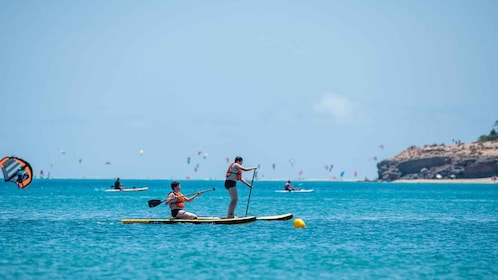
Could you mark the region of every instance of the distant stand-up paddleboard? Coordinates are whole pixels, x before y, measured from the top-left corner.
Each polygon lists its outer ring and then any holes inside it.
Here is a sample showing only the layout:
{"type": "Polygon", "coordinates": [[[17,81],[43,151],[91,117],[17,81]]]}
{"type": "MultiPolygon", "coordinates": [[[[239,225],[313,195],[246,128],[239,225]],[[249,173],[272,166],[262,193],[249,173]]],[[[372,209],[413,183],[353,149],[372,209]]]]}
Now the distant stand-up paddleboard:
{"type": "Polygon", "coordinates": [[[297,189],[295,190],[277,190],[274,192],[285,193],[307,193],[314,192],[314,189],[297,189]]]}
{"type": "Polygon", "coordinates": [[[132,192],[145,191],[149,189],[148,187],[133,187],[132,188],[114,189],[110,189],[104,191],[106,192],[132,192]]]}

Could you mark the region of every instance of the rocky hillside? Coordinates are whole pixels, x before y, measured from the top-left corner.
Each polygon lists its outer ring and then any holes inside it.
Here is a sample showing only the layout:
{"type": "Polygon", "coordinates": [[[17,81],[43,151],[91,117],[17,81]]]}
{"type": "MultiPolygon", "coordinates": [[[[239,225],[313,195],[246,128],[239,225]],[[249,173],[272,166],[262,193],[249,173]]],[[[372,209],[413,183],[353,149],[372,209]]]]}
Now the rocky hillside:
{"type": "Polygon", "coordinates": [[[486,178],[498,175],[498,141],[488,141],[463,144],[463,143],[451,145],[435,145],[420,147],[412,146],[395,157],[384,160],[377,164],[378,172],[378,177],[380,181],[392,181],[402,179],[455,179],[486,178]]]}

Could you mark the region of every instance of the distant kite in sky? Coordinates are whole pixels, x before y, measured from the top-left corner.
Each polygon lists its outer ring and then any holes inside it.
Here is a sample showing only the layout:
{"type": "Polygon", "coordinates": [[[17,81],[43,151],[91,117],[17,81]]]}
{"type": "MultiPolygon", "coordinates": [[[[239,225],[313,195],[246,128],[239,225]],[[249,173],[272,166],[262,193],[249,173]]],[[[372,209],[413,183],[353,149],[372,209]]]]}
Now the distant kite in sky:
{"type": "Polygon", "coordinates": [[[294,161],[291,157],[291,159],[289,159],[289,164],[290,162],[291,167],[294,167],[294,161]]]}
{"type": "Polygon", "coordinates": [[[272,165],[273,170],[275,170],[276,166],[276,164],[274,162],[272,165]]]}
{"type": "Polygon", "coordinates": [[[63,155],[65,155],[65,151],[62,149],[61,148],[60,153],[63,155]]]}
{"type": "Polygon", "coordinates": [[[203,155],[203,159],[206,159],[208,157],[208,153],[204,153],[203,155]]]}
{"type": "Polygon", "coordinates": [[[341,179],[344,175],[346,173],[344,172],[346,171],[342,171],[340,174],[341,179]]]}
{"type": "Polygon", "coordinates": [[[384,149],[384,145],[382,144],[378,146],[379,148],[383,150],[384,149]]]}
{"type": "Polygon", "coordinates": [[[354,171],[354,177],[357,177],[357,171],[354,171]]]}
{"type": "Polygon", "coordinates": [[[303,173],[302,169],[301,171],[298,172],[300,173],[298,173],[300,177],[303,173]]]}
{"type": "Polygon", "coordinates": [[[16,157],[4,157],[0,162],[0,167],[3,173],[5,182],[11,182],[17,184],[19,188],[24,188],[28,186],[32,182],[33,176],[33,171],[31,165],[26,161],[20,158],[16,157]]]}
{"type": "Polygon", "coordinates": [[[226,157],[225,159],[228,164],[229,162],[229,157],[226,157]]]}
{"type": "Polygon", "coordinates": [[[139,152],[142,157],[144,153],[144,151],[142,148],[139,152]]]}
{"type": "Polygon", "coordinates": [[[334,166],[332,163],[329,168],[329,172],[331,172],[334,166]]]}
{"type": "Polygon", "coordinates": [[[191,158],[192,157],[187,157],[187,164],[190,164],[191,158]]]}
{"type": "Polygon", "coordinates": [[[111,162],[107,161],[106,163],[105,161],[105,165],[111,165],[111,162]]]}
{"type": "Polygon", "coordinates": [[[82,158],[79,159],[79,164],[83,163],[82,162],[82,158]]]}

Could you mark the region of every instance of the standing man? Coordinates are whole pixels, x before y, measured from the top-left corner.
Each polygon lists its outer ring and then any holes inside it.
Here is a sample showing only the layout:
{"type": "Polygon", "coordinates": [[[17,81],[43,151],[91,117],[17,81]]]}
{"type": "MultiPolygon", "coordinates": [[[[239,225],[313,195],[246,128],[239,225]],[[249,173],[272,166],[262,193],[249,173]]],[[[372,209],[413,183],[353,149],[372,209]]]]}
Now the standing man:
{"type": "Polygon", "coordinates": [[[239,156],[237,156],[234,161],[234,162],[229,165],[226,174],[225,186],[230,196],[231,200],[228,209],[227,218],[233,218],[235,209],[238,201],[238,194],[236,186],[237,181],[241,180],[240,181],[250,188],[253,186],[247,182],[242,176],[242,171],[248,171],[257,169],[257,167],[251,167],[247,168],[242,166],[243,158],[239,156]]]}

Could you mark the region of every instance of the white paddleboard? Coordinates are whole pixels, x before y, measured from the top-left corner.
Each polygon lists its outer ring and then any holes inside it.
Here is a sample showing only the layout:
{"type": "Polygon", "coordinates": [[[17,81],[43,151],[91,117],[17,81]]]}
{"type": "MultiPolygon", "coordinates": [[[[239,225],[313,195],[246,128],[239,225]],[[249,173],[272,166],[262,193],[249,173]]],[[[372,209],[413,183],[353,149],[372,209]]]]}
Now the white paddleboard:
{"type": "Polygon", "coordinates": [[[298,190],[277,190],[274,192],[285,193],[307,193],[314,192],[314,189],[300,189],[298,190]]]}
{"type": "Polygon", "coordinates": [[[144,187],[136,188],[138,187],[135,187],[131,188],[125,188],[121,190],[119,189],[110,189],[104,191],[106,192],[131,192],[144,191],[148,190],[148,187],[144,187]]]}

